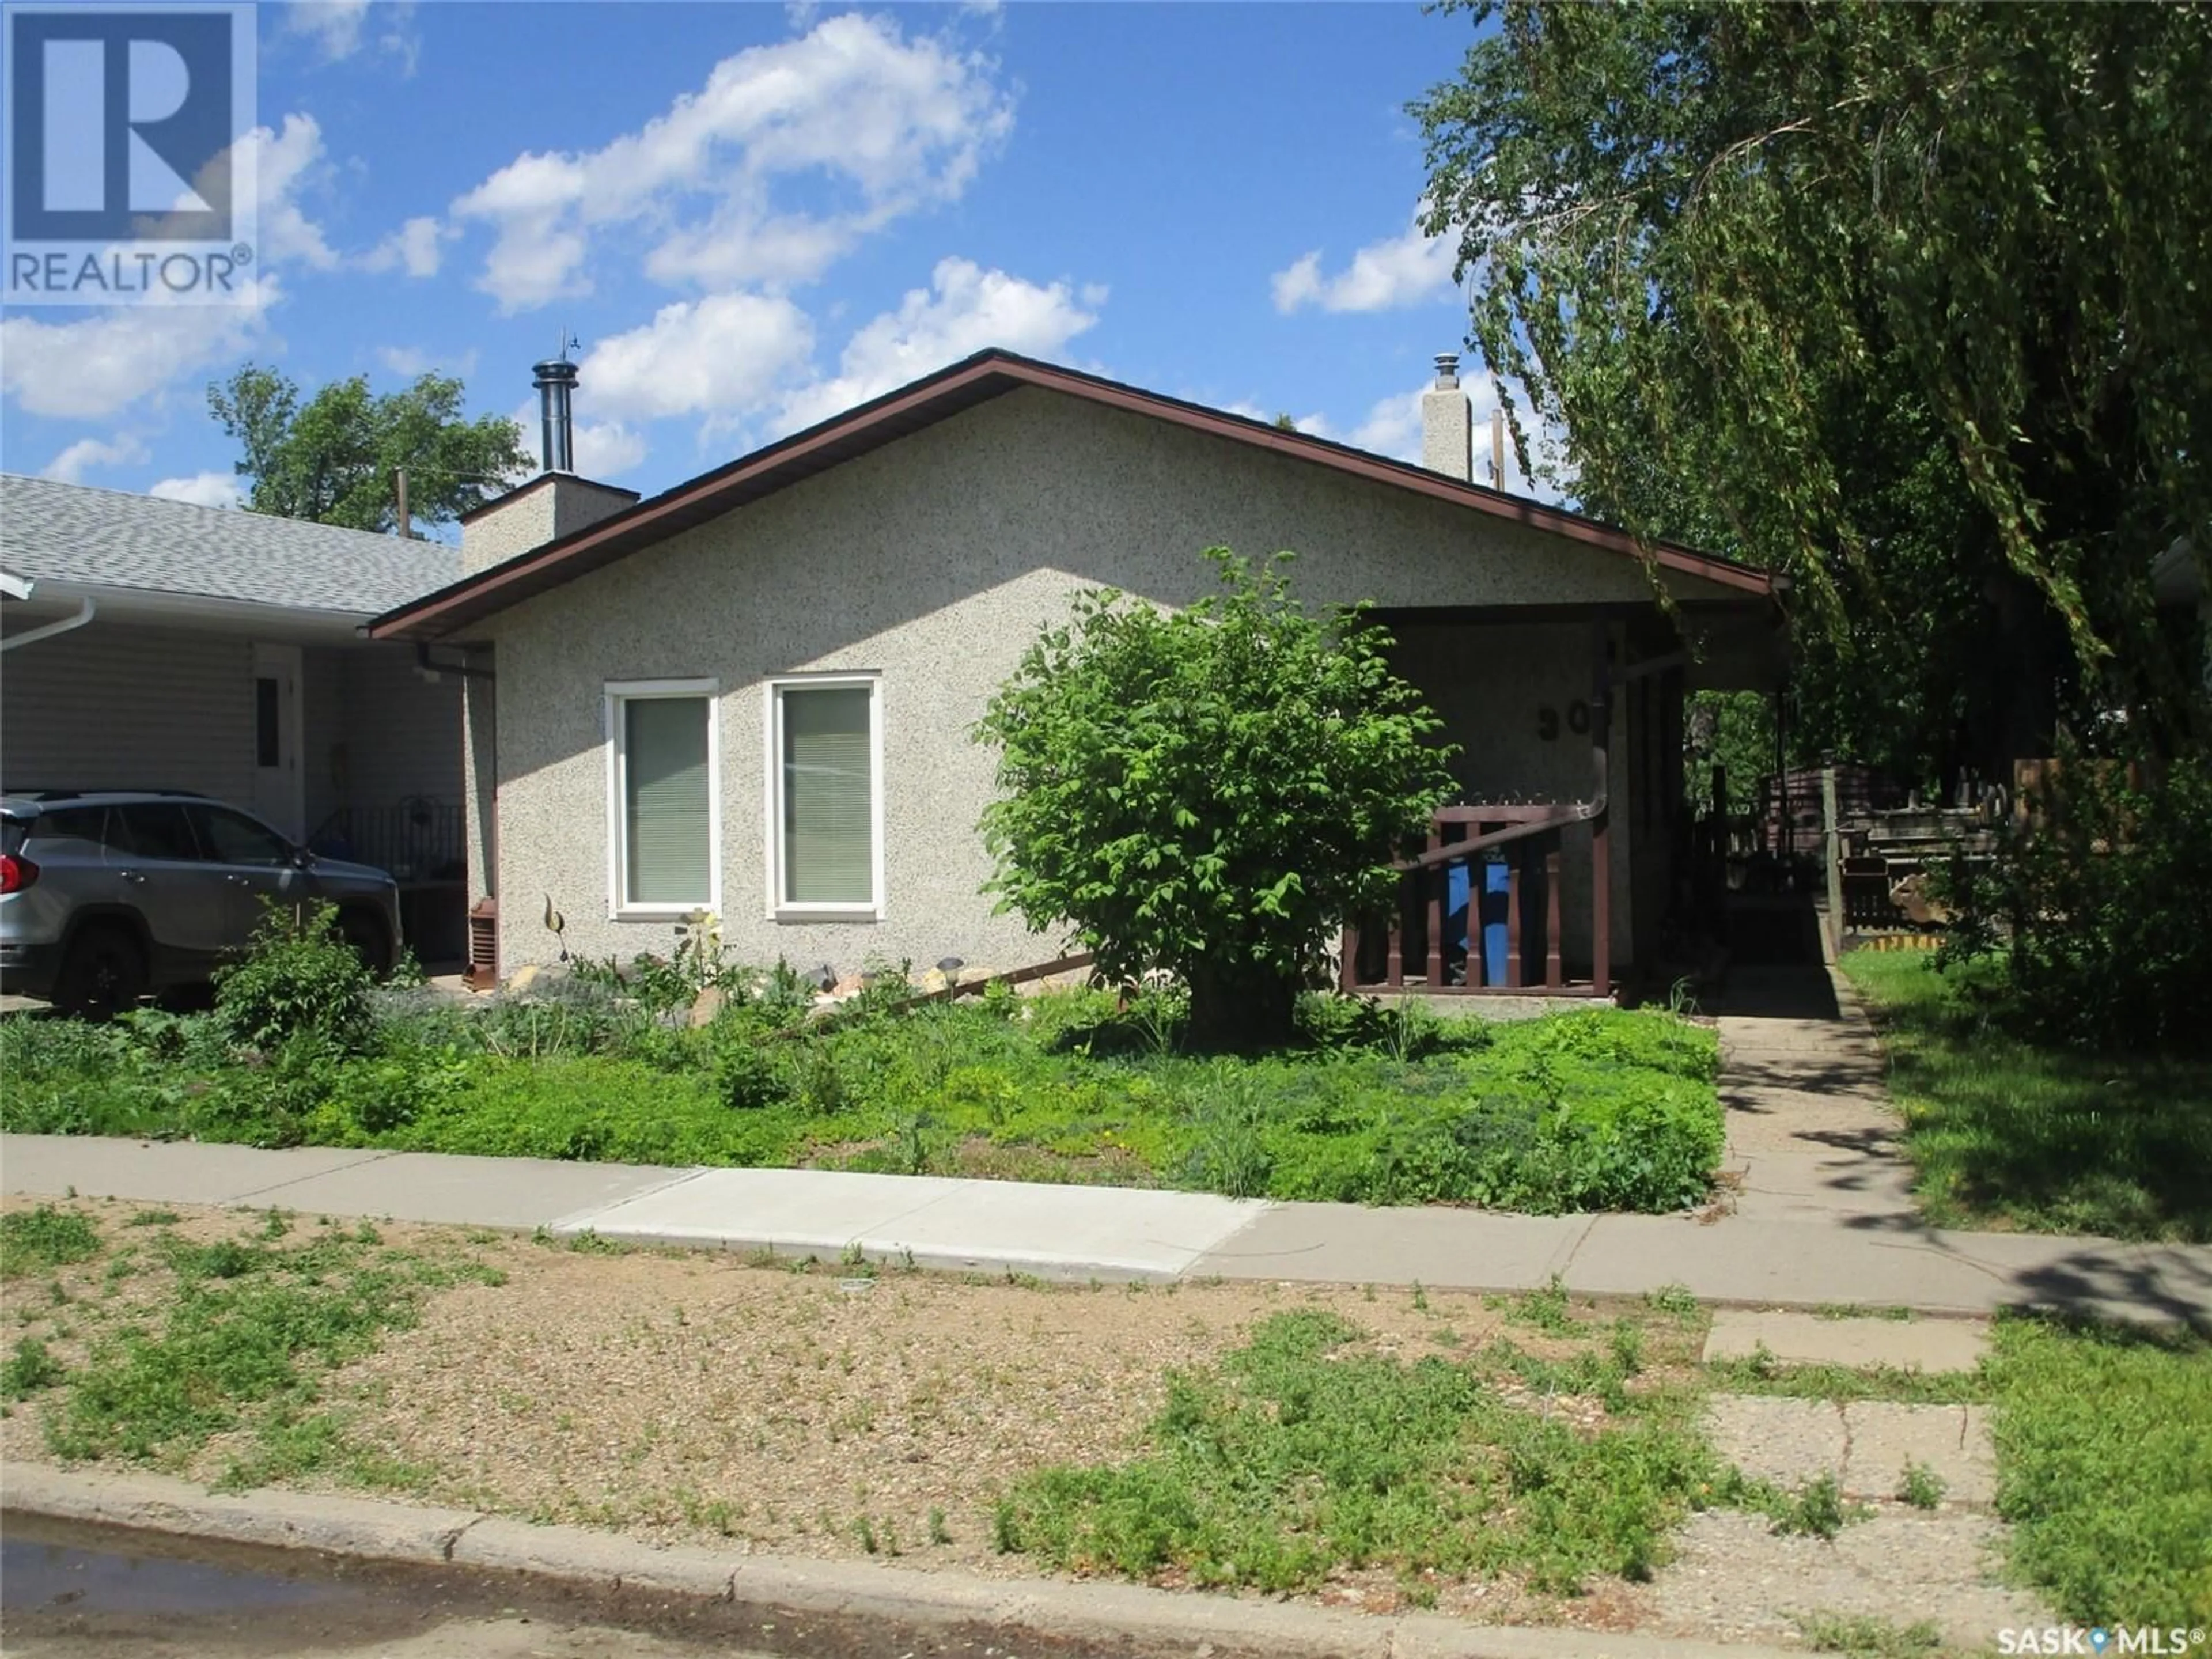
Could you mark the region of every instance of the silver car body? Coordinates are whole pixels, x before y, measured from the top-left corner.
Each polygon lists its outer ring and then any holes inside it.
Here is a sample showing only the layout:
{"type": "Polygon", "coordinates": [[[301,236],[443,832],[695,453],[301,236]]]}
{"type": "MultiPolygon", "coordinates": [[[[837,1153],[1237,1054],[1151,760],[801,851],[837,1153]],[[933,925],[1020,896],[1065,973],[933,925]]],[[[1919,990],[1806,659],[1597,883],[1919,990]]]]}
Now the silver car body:
{"type": "Polygon", "coordinates": [[[42,998],[69,988],[73,961],[81,978],[88,935],[103,944],[125,969],[138,968],[141,991],[200,983],[245,945],[270,905],[328,902],[337,907],[342,927],[380,968],[389,966],[401,937],[397,889],[392,877],[380,870],[322,857],[296,846],[251,813],[204,797],[171,792],[98,791],[0,796],[0,848],[13,865],[0,902],[0,988],[42,998]]]}

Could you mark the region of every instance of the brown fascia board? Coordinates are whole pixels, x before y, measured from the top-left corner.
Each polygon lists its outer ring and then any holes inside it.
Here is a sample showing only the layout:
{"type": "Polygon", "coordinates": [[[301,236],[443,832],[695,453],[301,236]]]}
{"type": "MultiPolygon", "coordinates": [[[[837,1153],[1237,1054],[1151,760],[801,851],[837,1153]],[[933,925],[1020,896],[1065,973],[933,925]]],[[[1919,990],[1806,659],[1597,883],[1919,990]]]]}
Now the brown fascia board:
{"type": "Polygon", "coordinates": [[[1590,518],[1299,433],[996,349],[986,350],[586,526],[386,612],[368,624],[370,638],[434,640],[635,550],[1024,385],[1052,390],[1422,495],[1685,574],[1759,598],[1774,597],[1785,583],[1771,573],[1668,543],[1640,543],[1627,532],[1590,518]]]}

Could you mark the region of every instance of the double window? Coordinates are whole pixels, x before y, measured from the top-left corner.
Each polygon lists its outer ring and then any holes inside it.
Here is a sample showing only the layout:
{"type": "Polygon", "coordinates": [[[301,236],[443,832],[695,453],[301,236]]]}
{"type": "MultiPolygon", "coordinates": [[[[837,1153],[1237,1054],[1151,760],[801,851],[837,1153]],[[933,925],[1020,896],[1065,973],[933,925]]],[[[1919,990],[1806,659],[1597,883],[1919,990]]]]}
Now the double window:
{"type": "Polygon", "coordinates": [[[717,686],[711,679],[617,683],[606,688],[606,720],[610,749],[611,886],[617,915],[675,915],[719,905],[720,864],[717,686]]]}
{"type": "MultiPolygon", "coordinates": [[[[879,919],[884,908],[881,702],[879,683],[874,676],[823,675],[772,681],[764,689],[764,780],[768,915],[777,920],[879,919]]],[[[617,683],[605,688],[609,751],[610,887],[617,916],[675,915],[721,906],[719,686],[708,679],[617,683]]]]}

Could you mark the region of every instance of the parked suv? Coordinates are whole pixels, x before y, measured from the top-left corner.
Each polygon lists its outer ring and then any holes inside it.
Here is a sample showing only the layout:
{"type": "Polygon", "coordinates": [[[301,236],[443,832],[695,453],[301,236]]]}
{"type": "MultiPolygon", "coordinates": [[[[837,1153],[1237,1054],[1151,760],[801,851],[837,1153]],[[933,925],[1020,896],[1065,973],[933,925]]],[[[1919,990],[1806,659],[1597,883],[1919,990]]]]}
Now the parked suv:
{"type": "Polygon", "coordinates": [[[343,934],[376,973],[390,968],[399,934],[397,886],[385,872],[317,856],[244,811],[200,796],[173,792],[102,791],[0,795],[0,988],[89,1012],[126,1007],[147,992],[206,981],[215,967],[246,944],[270,902],[331,902],[343,934]]]}

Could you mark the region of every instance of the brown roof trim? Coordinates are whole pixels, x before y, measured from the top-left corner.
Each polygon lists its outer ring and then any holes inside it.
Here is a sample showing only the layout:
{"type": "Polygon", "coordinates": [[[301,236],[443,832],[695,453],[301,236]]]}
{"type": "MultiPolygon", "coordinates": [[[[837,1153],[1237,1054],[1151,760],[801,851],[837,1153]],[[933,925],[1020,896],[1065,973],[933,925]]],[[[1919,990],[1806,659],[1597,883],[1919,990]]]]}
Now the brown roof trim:
{"type": "Polygon", "coordinates": [[[532,478],[457,515],[455,522],[464,526],[496,507],[501,507],[552,482],[558,480],[611,494],[626,496],[633,502],[641,499],[641,492],[589,479],[576,474],[543,471],[532,478]]]}
{"type": "Polygon", "coordinates": [[[1595,520],[1324,440],[994,349],[975,356],[585,527],[390,611],[368,625],[370,637],[434,640],[634,551],[1022,386],[1042,387],[1307,461],[1632,557],[1650,556],[1659,566],[1764,598],[1784,585],[1769,572],[1666,543],[1641,544],[1627,532],[1595,520]]]}

